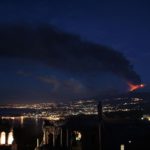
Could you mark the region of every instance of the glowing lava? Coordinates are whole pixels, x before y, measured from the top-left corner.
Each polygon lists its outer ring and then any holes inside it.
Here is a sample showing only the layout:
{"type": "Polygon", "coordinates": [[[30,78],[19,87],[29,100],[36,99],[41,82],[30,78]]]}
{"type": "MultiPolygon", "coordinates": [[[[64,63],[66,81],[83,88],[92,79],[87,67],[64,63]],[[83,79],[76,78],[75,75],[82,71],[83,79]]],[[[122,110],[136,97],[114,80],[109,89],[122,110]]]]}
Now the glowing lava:
{"type": "Polygon", "coordinates": [[[138,85],[137,83],[137,85],[130,83],[128,83],[129,87],[129,91],[133,91],[137,90],[141,88],[144,88],[146,86],[144,84],[140,84],[138,85]]]}

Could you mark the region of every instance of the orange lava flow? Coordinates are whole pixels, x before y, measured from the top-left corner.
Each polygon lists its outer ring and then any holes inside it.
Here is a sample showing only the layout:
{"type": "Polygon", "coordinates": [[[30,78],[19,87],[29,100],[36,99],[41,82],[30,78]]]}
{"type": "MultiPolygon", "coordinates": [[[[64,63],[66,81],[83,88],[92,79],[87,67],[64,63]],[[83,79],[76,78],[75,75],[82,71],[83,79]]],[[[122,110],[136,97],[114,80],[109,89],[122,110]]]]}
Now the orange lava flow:
{"type": "Polygon", "coordinates": [[[134,85],[136,84],[128,83],[129,87],[129,91],[133,91],[137,90],[141,88],[144,88],[146,86],[144,84],[134,85]]]}

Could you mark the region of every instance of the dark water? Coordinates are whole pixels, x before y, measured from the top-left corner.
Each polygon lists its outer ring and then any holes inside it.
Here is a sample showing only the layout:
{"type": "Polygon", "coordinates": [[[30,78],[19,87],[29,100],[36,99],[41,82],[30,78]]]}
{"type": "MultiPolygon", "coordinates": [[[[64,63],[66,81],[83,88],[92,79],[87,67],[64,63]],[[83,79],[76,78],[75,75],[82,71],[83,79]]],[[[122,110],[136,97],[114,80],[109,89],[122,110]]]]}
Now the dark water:
{"type": "Polygon", "coordinates": [[[42,119],[38,119],[26,118],[22,121],[24,122],[21,122],[21,119],[1,119],[0,122],[1,130],[3,130],[7,132],[9,129],[13,128],[14,132],[14,134],[15,142],[16,142],[18,146],[18,150],[33,150],[35,148],[37,139],[38,138],[39,138],[41,142],[42,138],[42,125],[43,121],[42,119]]]}
{"type": "Polygon", "coordinates": [[[0,108],[0,116],[19,116],[25,114],[31,113],[35,113],[38,111],[34,109],[30,109],[22,108],[23,109],[16,108],[0,108]]]}

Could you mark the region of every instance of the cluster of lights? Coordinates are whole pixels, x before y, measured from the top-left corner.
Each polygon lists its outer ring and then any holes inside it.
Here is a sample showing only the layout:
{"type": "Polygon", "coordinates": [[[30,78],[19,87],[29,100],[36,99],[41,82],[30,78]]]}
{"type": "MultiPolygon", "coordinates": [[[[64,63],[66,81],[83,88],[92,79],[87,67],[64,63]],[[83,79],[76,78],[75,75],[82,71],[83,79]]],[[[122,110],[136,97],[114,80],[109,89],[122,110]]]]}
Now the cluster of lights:
{"type": "MultiPolygon", "coordinates": [[[[93,99],[91,100],[81,100],[73,102],[67,103],[47,103],[31,104],[27,104],[23,106],[22,104],[17,104],[2,106],[0,106],[0,108],[15,108],[20,109],[29,108],[32,110],[38,109],[35,111],[30,111],[26,113],[20,114],[17,115],[19,116],[3,116],[2,119],[12,119],[12,120],[21,118],[21,122],[23,122],[24,118],[32,118],[39,119],[41,118],[51,120],[58,120],[63,119],[68,116],[72,115],[76,115],[83,114],[88,115],[97,114],[97,105],[98,103],[93,99]]],[[[112,100],[108,100],[103,103],[103,112],[116,112],[120,111],[125,112],[140,109],[138,106],[143,100],[144,99],[136,98],[129,98],[123,97],[125,98],[116,98],[112,100]],[[116,104],[111,104],[112,101],[115,101],[116,99],[116,104]]]]}

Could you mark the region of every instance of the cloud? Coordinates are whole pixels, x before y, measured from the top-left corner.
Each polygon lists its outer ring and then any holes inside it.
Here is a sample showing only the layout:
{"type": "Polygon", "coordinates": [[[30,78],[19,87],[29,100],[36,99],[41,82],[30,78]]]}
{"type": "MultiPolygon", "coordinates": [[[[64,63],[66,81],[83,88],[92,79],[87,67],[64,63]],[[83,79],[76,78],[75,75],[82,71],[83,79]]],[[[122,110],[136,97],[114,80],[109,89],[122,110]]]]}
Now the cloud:
{"type": "Polygon", "coordinates": [[[55,91],[61,87],[61,84],[59,80],[53,77],[45,77],[41,76],[36,78],[41,81],[51,85],[52,86],[52,90],[55,91]]]}
{"type": "Polygon", "coordinates": [[[15,73],[18,75],[26,77],[29,77],[33,74],[31,72],[27,72],[23,70],[19,70],[15,73]]]}
{"type": "Polygon", "coordinates": [[[52,86],[52,88],[50,92],[51,96],[54,97],[58,97],[58,92],[59,94],[59,98],[60,96],[67,98],[73,96],[73,95],[77,97],[78,95],[79,97],[83,96],[85,97],[88,93],[90,89],[89,89],[85,86],[79,81],[71,78],[66,80],[57,79],[56,77],[48,76],[50,77],[44,76],[39,76],[41,77],[37,77],[37,79],[52,86]]]}
{"type": "MultiPolygon", "coordinates": [[[[32,60],[41,62],[49,66],[49,67],[57,69],[62,71],[67,72],[82,74],[86,75],[92,72],[98,73],[103,72],[110,72],[115,74],[123,78],[128,81],[135,83],[140,83],[141,79],[134,70],[133,67],[128,60],[124,57],[122,53],[116,51],[111,48],[106,47],[102,45],[94,44],[90,42],[82,40],[80,37],[61,31],[58,29],[49,25],[42,25],[37,27],[33,27],[26,25],[13,25],[9,26],[0,26],[0,56],[3,57],[19,58],[32,60]]],[[[56,82],[55,87],[58,83],[56,81],[48,80],[53,84],[56,82]]]]}

